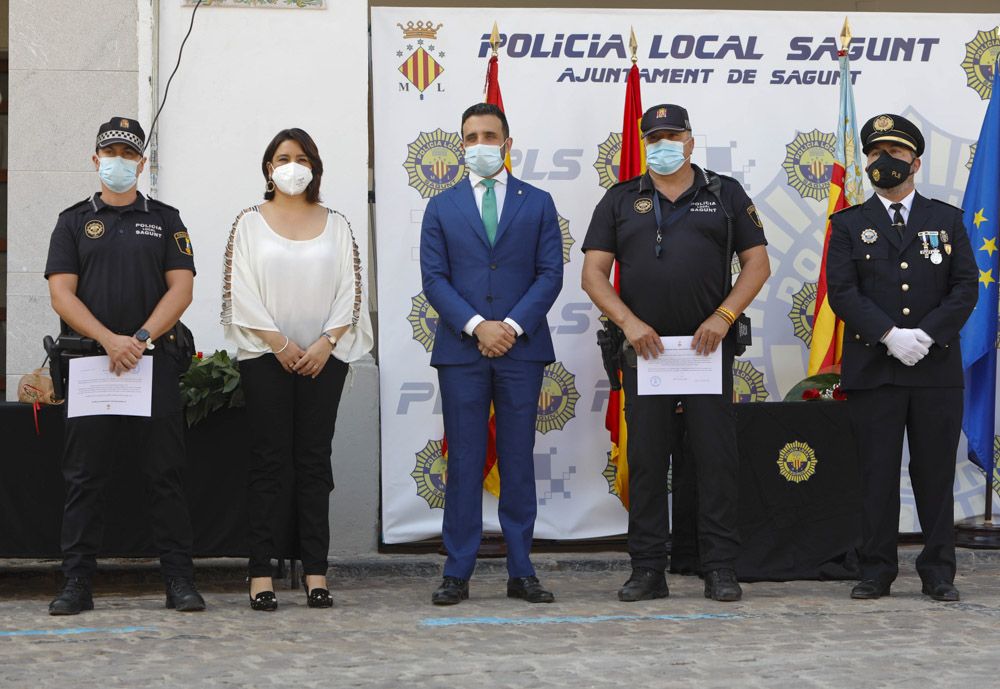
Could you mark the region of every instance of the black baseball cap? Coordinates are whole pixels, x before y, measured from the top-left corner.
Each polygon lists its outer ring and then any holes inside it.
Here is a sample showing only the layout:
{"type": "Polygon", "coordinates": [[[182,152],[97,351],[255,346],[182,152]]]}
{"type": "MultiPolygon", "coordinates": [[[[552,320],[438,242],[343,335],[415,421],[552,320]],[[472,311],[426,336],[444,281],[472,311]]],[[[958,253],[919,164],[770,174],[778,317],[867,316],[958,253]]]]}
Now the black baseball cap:
{"type": "Polygon", "coordinates": [[[691,130],[687,110],[681,106],[670,104],[661,104],[650,108],[642,115],[640,127],[643,138],[653,132],[662,130],[677,131],[691,130]]]}
{"type": "Polygon", "coordinates": [[[923,154],[925,144],[923,136],[917,126],[905,118],[895,114],[881,114],[869,119],[863,126],[860,134],[863,152],[867,154],[874,144],[882,141],[898,143],[912,149],[918,158],[923,154]]]}
{"type": "Polygon", "coordinates": [[[96,142],[97,148],[103,148],[116,143],[123,143],[129,146],[139,153],[143,152],[145,137],[144,131],[138,121],[130,118],[116,116],[100,126],[96,142]]]}

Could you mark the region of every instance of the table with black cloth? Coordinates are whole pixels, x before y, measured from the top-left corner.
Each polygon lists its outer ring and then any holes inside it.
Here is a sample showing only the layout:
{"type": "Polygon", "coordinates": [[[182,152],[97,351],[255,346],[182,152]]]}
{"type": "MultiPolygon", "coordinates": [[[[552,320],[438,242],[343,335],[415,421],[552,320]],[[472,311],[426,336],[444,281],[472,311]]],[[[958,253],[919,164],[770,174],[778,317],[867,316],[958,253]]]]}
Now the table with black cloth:
{"type": "MultiPolygon", "coordinates": [[[[853,579],[857,577],[857,549],[860,543],[860,471],[846,403],[831,401],[756,403],[735,404],[740,458],[739,487],[739,522],[742,551],[735,566],[741,581],[819,579],[853,579]],[[812,473],[792,470],[793,450],[805,446],[816,454],[812,473]]],[[[692,573],[697,570],[696,497],[690,454],[682,451],[673,457],[673,523],[671,572],[692,573]]]]}
{"type": "MultiPolygon", "coordinates": [[[[743,549],[736,568],[742,581],[848,578],[856,576],[856,552],[860,531],[860,497],[858,464],[845,403],[839,402],[736,404],[740,455],[740,527],[743,549]],[[783,448],[794,441],[807,444],[816,454],[815,472],[807,480],[792,482],[783,477],[777,462],[783,448]]],[[[36,435],[31,406],[5,402],[0,405],[0,429],[5,447],[0,457],[0,557],[60,558],[59,537],[64,495],[60,463],[64,418],[61,408],[42,408],[39,414],[40,436],[36,435]]],[[[215,412],[187,432],[186,490],[194,527],[194,555],[198,557],[247,556],[245,505],[249,436],[244,409],[226,409],[215,412]]],[[[155,557],[150,537],[141,475],[130,454],[132,448],[124,447],[107,490],[103,557],[155,557]]],[[[694,518],[696,507],[690,466],[677,456],[674,466],[673,568],[686,571],[696,568],[697,554],[694,518]]],[[[278,518],[289,525],[278,545],[286,558],[294,557],[297,551],[291,500],[278,518]]],[[[289,471],[282,481],[294,481],[289,471]]]]}
{"type": "MultiPolygon", "coordinates": [[[[0,407],[0,430],[5,448],[0,456],[0,558],[60,558],[60,531],[65,493],[60,466],[65,418],[62,407],[41,407],[38,416],[38,435],[30,404],[2,403],[0,407]]],[[[186,432],[187,462],[184,476],[187,500],[194,529],[194,557],[247,557],[245,510],[249,453],[249,436],[244,409],[225,409],[214,412],[186,432]]],[[[135,455],[136,450],[126,437],[122,443],[113,474],[105,492],[105,512],[102,557],[157,557],[147,518],[144,484],[135,455]]],[[[297,554],[295,533],[290,525],[277,540],[280,551],[288,558],[297,554]]],[[[290,499],[277,517],[280,523],[295,525],[290,517],[294,504],[290,499]]],[[[290,470],[281,480],[293,481],[290,470]]],[[[282,491],[291,497],[293,490],[282,491]]]]}

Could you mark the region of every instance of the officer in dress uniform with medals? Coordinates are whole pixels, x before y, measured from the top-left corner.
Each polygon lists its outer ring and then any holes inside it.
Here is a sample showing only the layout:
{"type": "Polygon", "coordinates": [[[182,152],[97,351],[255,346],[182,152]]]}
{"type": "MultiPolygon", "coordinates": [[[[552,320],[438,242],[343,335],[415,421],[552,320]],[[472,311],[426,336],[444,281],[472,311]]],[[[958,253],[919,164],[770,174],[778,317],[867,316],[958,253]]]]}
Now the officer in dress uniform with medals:
{"type": "Polygon", "coordinates": [[[136,120],[116,116],[99,128],[93,160],[103,190],[62,212],[51,237],[45,275],[48,280],[52,306],[61,318],[61,334],[91,338],[94,354],[107,354],[112,371],[120,375],[135,368],[143,356],[152,357],[153,381],[151,417],[104,415],[67,418],[62,466],[67,491],[61,537],[66,582],[61,593],[48,607],[51,615],[69,615],[93,608],[91,585],[103,531],[102,496],[116,457],[142,465],[152,530],[166,584],[166,607],[184,611],[203,610],[206,604],[193,585],[192,528],[182,486],[181,470],[185,459],[183,415],[179,387],[178,320],[191,301],[195,269],[190,238],[176,209],[137,193],[137,179],[144,166],[144,132],[136,120]]]}
{"type": "Polygon", "coordinates": [[[834,213],[827,262],[828,293],[833,310],[845,323],[841,374],[862,467],[863,514],[860,582],[851,590],[852,599],[875,599],[888,594],[898,571],[897,549],[902,445],[905,430],[910,450],[909,471],[925,545],[916,562],[924,593],[939,601],[958,601],[959,593],[954,584],[953,482],[963,410],[963,373],[959,333],[977,301],[977,270],[960,209],[915,192],[914,175],[920,169],[925,140],[915,124],[896,114],[882,114],[868,120],[861,132],[862,148],[867,157],[867,174],[876,191],[865,203],[834,213]]]}

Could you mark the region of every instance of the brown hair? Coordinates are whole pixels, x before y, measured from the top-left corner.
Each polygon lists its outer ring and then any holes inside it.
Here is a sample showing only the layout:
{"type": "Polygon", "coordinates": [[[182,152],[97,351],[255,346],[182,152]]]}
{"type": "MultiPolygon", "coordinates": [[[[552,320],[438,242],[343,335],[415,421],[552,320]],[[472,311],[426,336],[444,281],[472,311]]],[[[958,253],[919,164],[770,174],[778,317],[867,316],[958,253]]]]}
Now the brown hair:
{"type": "MultiPolygon", "coordinates": [[[[316,144],[307,132],[298,128],[283,129],[271,140],[264,153],[262,161],[262,172],[266,181],[271,181],[267,167],[269,163],[273,163],[273,157],[277,149],[284,141],[293,140],[299,143],[304,153],[309,160],[312,167],[312,179],[305,191],[307,202],[316,203],[321,199],[319,193],[323,171],[323,165],[316,144]]],[[[265,190],[264,199],[270,201],[275,197],[274,189],[270,191],[265,190]]]]}

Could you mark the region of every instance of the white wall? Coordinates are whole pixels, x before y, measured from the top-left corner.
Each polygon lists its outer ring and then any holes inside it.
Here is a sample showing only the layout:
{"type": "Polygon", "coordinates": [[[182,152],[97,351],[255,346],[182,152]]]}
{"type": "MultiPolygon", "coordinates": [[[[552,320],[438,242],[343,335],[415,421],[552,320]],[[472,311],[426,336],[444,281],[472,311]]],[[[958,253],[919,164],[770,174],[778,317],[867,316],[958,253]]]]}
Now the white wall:
{"type": "MultiPolygon", "coordinates": [[[[322,190],[324,203],[343,212],[350,220],[363,257],[367,255],[368,52],[367,43],[367,3],[363,0],[336,0],[324,10],[281,10],[205,7],[198,10],[194,27],[158,127],[156,197],[179,208],[193,240],[196,264],[195,301],[183,319],[194,331],[198,348],[206,352],[226,347],[219,322],[223,252],[233,220],[241,209],[262,201],[264,182],[260,169],[263,151],[275,133],[286,127],[302,127],[316,140],[325,168],[322,190]]],[[[175,2],[160,2],[158,88],[161,97],[193,10],[175,2]]]]}

